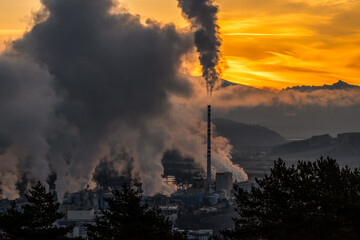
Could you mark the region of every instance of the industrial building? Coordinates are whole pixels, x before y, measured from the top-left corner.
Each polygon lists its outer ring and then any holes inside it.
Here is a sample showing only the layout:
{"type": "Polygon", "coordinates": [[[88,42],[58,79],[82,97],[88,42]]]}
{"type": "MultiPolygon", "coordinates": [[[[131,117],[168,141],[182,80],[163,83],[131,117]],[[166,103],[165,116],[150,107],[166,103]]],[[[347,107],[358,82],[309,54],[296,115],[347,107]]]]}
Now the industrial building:
{"type": "Polygon", "coordinates": [[[217,193],[218,192],[224,192],[226,196],[226,197],[230,196],[232,188],[233,188],[233,176],[231,172],[226,172],[222,173],[216,173],[216,177],[215,184],[217,193]]]}

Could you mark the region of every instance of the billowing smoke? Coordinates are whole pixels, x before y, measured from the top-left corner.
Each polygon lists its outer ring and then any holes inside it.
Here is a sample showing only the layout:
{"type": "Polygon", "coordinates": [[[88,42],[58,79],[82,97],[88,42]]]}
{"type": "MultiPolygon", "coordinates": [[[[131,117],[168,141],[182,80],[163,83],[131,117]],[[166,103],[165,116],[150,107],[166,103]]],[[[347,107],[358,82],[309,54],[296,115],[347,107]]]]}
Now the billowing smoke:
{"type": "MultiPolygon", "coordinates": [[[[60,199],[65,191],[78,191],[87,186],[94,187],[93,177],[94,171],[101,159],[118,162],[114,165],[119,173],[131,168],[131,175],[141,181],[146,194],[161,192],[167,193],[173,190],[162,180],[163,168],[161,161],[162,155],[166,150],[176,148],[192,156],[200,163],[205,162],[206,151],[205,140],[197,130],[202,119],[201,113],[202,105],[192,106],[192,99],[199,94],[192,80],[180,74],[185,56],[192,53],[193,43],[190,33],[178,31],[174,25],[160,25],[150,20],[143,25],[138,17],[125,12],[116,12],[114,0],[43,0],[43,10],[39,14],[32,29],[14,43],[0,57],[0,167],[1,197],[15,198],[17,195],[16,184],[24,173],[29,180],[45,180],[52,171],[57,175],[56,186],[60,199]],[[118,159],[125,155],[127,159],[118,159]]],[[[222,165],[220,156],[227,156],[230,150],[226,148],[213,149],[220,153],[214,165],[224,170],[238,171],[242,169],[233,166],[228,157],[222,165]]]]}
{"type": "Polygon", "coordinates": [[[46,137],[52,126],[54,117],[54,107],[58,104],[60,99],[57,96],[54,89],[54,79],[47,71],[28,59],[21,57],[4,54],[0,56],[0,115],[0,180],[2,193],[2,197],[11,198],[17,198],[16,184],[20,179],[20,169],[23,169],[23,173],[30,175],[35,176],[40,180],[45,180],[49,172],[49,167],[46,159],[46,155],[50,149],[46,137]]]}
{"type": "Polygon", "coordinates": [[[207,83],[207,88],[209,93],[211,94],[215,84],[218,79],[218,73],[216,68],[219,62],[219,48],[221,45],[221,41],[218,30],[217,19],[218,7],[213,4],[213,0],[178,0],[178,5],[182,10],[185,17],[191,21],[192,27],[196,29],[195,34],[195,44],[197,48],[199,55],[199,59],[202,66],[202,72],[205,79],[207,83]]]}
{"type": "MultiPolygon", "coordinates": [[[[58,191],[63,192],[70,186],[76,189],[95,183],[88,182],[106,146],[102,146],[110,135],[119,128],[127,130],[117,133],[123,142],[129,144],[138,161],[137,170],[143,172],[145,167],[153,176],[148,177],[156,180],[161,177],[162,165],[155,161],[166,147],[165,143],[166,139],[161,135],[150,133],[154,129],[151,122],[160,117],[170,109],[169,95],[176,94],[183,96],[191,95],[191,88],[187,80],[178,76],[182,56],[188,52],[192,45],[187,36],[176,31],[175,26],[169,25],[162,27],[150,22],[145,27],[138,18],[127,13],[109,14],[115,3],[110,0],[52,0],[43,2],[49,18],[34,27],[24,38],[15,42],[13,46],[13,50],[33,59],[40,65],[45,65],[55,80],[56,93],[62,97],[63,102],[56,107],[55,112],[58,121],[52,134],[47,138],[50,145],[49,158],[50,167],[56,169],[58,178],[58,191]]],[[[157,187],[143,175],[144,188],[150,192],[160,190],[161,186],[157,180],[157,187]]]]}

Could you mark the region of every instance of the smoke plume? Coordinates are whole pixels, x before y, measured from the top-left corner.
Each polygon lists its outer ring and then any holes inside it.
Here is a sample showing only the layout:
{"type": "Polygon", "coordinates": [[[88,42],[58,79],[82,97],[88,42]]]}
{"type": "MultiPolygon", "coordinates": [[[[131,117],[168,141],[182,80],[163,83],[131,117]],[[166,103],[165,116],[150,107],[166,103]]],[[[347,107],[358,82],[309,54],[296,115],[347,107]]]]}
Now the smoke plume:
{"type": "Polygon", "coordinates": [[[46,139],[46,136],[50,130],[53,123],[54,113],[54,107],[58,104],[60,99],[56,95],[54,88],[54,79],[46,70],[28,59],[15,56],[11,56],[4,54],[0,56],[0,111],[1,115],[0,122],[0,177],[2,197],[9,198],[14,198],[18,196],[16,188],[16,184],[20,179],[20,169],[23,169],[23,173],[34,176],[43,181],[47,179],[49,168],[46,157],[49,150],[49,145],[46,139]]]}
{"type": "Polygon", "coordinates": [[[218,30],[217,19],[218,7],[213,4],[213,0],[178,0],[178,5],[182,10],[185,17],[191,21],[192,27],[196,29],[195,34],[195,44],[199,53],[199,59],[202,66],[202,72],[207,84],[207,88],[209,93],[211,94],[215,84],[218,79],[218,73],[216,68],[218,64],[219,60],[219,48],[221,45],[221,41],[218,30]]]}
{"type": "MultiPolygon", "coordinates": [[[[116,0],[42,0],[43,10],[37,14],[32,28],[22,38],[15,41],[0,57],[0,165],[1,197],[15,199],[18,195],[16,184],[24,173],[30,181],[39,180],[45,181],[50,172],[57,173],[56,187],[60,199],[66,191],[78,191],[88,186],[94,188],[93,174],[102,159],[118,162],[114,166],[119,174],[130,169],[132,177],[137,178],[142,182],[145,194],[152,194],[158,192],[170,193],[172,189],[162,180],[163,168],[161,161],[162,155],[166,150],[177,148],[191,155],[200,163],[205,162],[206,150],[205,142],[197,128],[202,121],[201,110],[204,106],[193,106],[192,100],[198,93],[193,81],[181,74],[183,60],[187,54],[191,54],[194,44],[190,33],[180,31],[172,24],[162,25],[150,20],[145,24],[141,23],[140,18],[123,11],[114,10],[116,0]]],[[[227,157],[224,164],[220,163],[230,150],[215,147],[220,154],[216,161],[221,170],[237,171],[242,169],[234,167],[227,157]]]]}

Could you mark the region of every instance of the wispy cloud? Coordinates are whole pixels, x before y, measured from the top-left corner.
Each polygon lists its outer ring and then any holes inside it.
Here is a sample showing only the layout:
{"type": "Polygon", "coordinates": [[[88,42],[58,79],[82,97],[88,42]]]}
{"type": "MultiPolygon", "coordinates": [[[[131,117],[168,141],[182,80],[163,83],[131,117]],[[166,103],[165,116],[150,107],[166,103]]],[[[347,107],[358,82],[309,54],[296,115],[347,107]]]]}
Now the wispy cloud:
{"type": "Polygon", "coordinates": [[[275,88],[280,88],[302,84],[317,85],[328,84],[341,79],[354,84],[360,84],[358,77],[360,73],[357,62],[360,57],[360,2],[348,0],[311,1],[305,0],[276,0],[272,1],[260,0],[249,1],[243,0],[229,0],[222,3],[222,14],[220,23],[222,28],[224,45],[222,49],[228,61],[229,68],[223,73],[223,78],[242,84],[275,88]]]}
{"type": "Polygon", "coordinates": [[[311,34],[300,33],[296,34],[298,33],[228,33],[223,35],[230,36],[287,36],[311,36],[311,34]]]}

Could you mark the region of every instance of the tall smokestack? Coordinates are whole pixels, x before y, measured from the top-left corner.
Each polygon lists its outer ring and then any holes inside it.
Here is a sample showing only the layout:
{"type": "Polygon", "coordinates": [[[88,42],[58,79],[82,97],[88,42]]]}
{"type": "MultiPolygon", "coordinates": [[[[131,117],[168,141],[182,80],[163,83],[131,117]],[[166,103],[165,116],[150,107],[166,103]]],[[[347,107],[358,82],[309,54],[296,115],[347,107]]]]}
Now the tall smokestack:
{"type": "Polygon", "coordinates": [[[208,190],[210,193],[211,187],[211,105],[208,105],[208,122],[207,139],[208,140],[207,147],[207,182],[208,190]]]}

